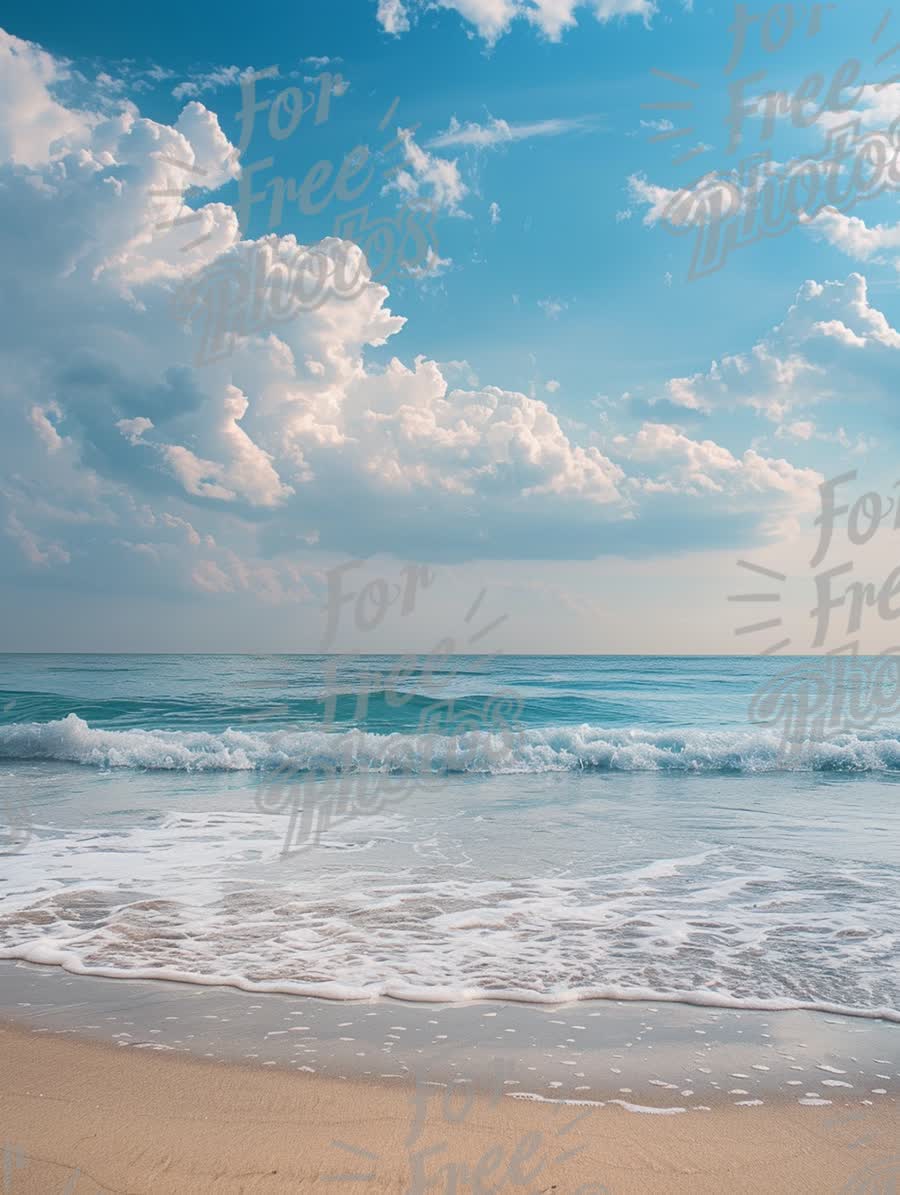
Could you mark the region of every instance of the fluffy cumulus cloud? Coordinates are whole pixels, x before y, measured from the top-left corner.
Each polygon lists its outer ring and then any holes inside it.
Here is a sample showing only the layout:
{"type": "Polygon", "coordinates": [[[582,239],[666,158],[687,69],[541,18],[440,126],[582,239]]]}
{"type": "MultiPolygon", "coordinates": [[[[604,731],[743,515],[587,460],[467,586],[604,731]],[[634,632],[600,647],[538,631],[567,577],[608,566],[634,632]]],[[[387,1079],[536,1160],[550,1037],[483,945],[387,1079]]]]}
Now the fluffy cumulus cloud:
{"type": "Polygon", "coordinates": [[[852,394],[872,402],[892,402],[892,381],[900,365],[900,334],[890,324],[884,314],[870,303],[866,279],[853,273],[845,282],[805,282],[784,321],[746,352],[722,357],[702,373],[670,379],[665,392],[669,402],[685,409],[707,413],[742,406],[751,408],[779,426],[796,420],[797,412],[852,394]]]}
{"type": "Polygon", "coordinates": [[[828,207],[808,223],[813,232],[821,235],[823,239],[857,261],[870,261],[880,264],[890,264],[900,271],[900,223],[868,225],[861,217],[848,215],[828,207]]]}
{"type": "Polygon", "coordinates": [[[69,146],[82,144],[88,135],[93,121],[89,115],[68,109],[52,97],[50,88],[68,79],[68,65],[53,58],[39,47],[16,37],[0,28],[0,160],[26,166],[39,165],[49,159],[55,147],[65,139],[69,146]]]}
{"type": "Polygon", "coordinates": [[[650,470],[646,475],[631,478],[631,484],[637,488],[662,493],[727,496],[732,500],[754,496],[775,489],[794,496],[802,508],[813,509],[821,476],[814,470],[796,468],[784,459],[766,459],[750,448],[739,457],[711,440],[695,441],[681,430],[668,424],[646,422],[635,435],[616,437],[614,442],[619,452],[630,460],[650,470]]]}
{"type": "Polygon", "coordinates": [[[752,447],[738,454],[710,439],[696,439],[679,426],[646,420],[636,433],[614,436],[608,448],[628,472],[623,484],[643,516],[623,539],[622,553],[643,554],[659,542],[660,535],[667,534],[677,540],[680,528],[689,523],[694,534],[702,534],[704,547],[733,549],[745,536],[776,541],[796,536],[818,505],[822,474],[811,468],[799,468],[782,457],[767,457],[752,447]]]}
{"type": "Polygon", "coordinates": [[[508,31],[517,18],[529,22],[550,40],[558,41],[566,30],[576,26],[579,9],[592,14],[596,20],[604,23],[618,17],[640,17],[646,24],[658,9],[654,0],[525,0],[440,0],[436,5],[430,0],[378,0],[377,18],[384,31],[395,35],[408,32],[412,22],[422,11],[435,7],[454,10],[489,43],[493,43],[508,31]]]}
{"type": "MultiPolygon", "coordinates": [[[[570,432],[548,403],[397,348],[375,365],[372,349],[396,343],[406,320],[390,309],[388,289],[372,281],[361,249],[337,237],[306,247],[289,235],[242,241],[234,209],[216,198],[216,190],[238,174],[237,158],[212,111],[192,99],[172,126],[145,119],[132,105],[86,113],[67,110],[53,93],[64,67],[27,43],[6,43],[16,67],[5,77],[0,142],[0,258],[7,305],[0,356],[4,433],[0,454],[0,553],[22,571],[122,584],[204,596],[250,593],[276,603],[310,591],[319,553],[392,553],[409,558],[593,557],[605,551],[690,547],[708,531],[710,494],[720,535],[757,532],[804,503],[810,478],[784,461],[730,450],[658,422],[602,443],[570,432]],[[314,274],[323,285],[316,304],[279,307],[246,283],[249,265],[263,260],[293,298],[314,274]],[[679,497],[678,527],[670,526],[673,494],[679,497]]],[[[896,333],[868,306],[860,279],[838,292],[811,293],[788,319],[794,337],[831,344],[840,352],[896,351],[896,333]]],[[[457,174],[408,141],[409,183],[453,211],[464,198],[457,174]]],[[[679,381],[685,405],[709,404],[714,382],[701,377],[679,381]]]]}

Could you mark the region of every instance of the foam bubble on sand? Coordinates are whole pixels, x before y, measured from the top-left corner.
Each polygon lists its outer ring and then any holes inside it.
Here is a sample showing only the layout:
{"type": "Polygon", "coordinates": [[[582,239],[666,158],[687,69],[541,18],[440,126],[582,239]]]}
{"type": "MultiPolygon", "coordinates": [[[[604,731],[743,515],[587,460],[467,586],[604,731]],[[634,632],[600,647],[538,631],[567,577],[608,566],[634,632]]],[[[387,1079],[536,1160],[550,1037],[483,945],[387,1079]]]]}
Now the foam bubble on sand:
{"type": "Polygon", "coordinates": [[[514,1093],[506,1093],[507,1098],[541,1103],[574,1106],[604,1107],[606,1102],[582,1099],[547,1097],[538,1093],[524,1092],[516,1092],[514,1093]]]}
{"type": "MultiPolygon", "coordinates": [[[[507,1093],[508,1098],[551,1104],[561,1104],[571,1106],[580,1106],[601,1107],[606,1106],[604,1102],[580,1099],[547,1097],[537,1093],[525,1092],[507,1093]]],[[[612,1099],[605,1102],[620,1106],[627,1112],[640,1114],[663,1115],[672,1115],[686,1112],[687,1108],[679,1107],[659,1107],[640,1105],[617,1099],[612,1099]]]]}
{"type": "Polygon", "coordinates": [[[673,1115],[686,1112],[688,1110],[683,1107],[660,1107],[639,1105],[617,1099],[613,1099],[608,1102],[621,1106],[625,1110],[632,1113],[658,1115],[673,1115]]]}

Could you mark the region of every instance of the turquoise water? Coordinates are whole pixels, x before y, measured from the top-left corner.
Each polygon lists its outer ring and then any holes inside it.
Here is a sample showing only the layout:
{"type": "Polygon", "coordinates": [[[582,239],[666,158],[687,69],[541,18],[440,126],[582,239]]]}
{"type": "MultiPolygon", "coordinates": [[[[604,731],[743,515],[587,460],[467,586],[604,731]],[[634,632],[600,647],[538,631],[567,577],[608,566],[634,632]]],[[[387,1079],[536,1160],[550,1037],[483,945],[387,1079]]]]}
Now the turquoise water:
{"type": "Polygon", "coordinates": [[[228,727],[315,727],[322,724],[326,691],[335,685],[346,692],[338,704],[336,722],[381,733],[416,730],[423,707],[453,697],[470,709],[499,694],[513,694],[522,700],[521,724],[537,727],[586,723],[605,727],[734,726],[745,722],[749,697],[764,677],[777,671],[774,661],[752,658],[724,659],[462,656],[437,658],[380,656],[61,656],[3,656],[0,725],[59,720],[72,713],[97,728],[224,732],[228,727]]]}
{"type": "Polygon", "coordinates": [[[900,1018],[897,894],[900,875],[900,731],[889,719],[858,729],[833,728],[801,753],[785,754],[778,726],[751,724],[762,694],[780,693],[780,674],[804,662],[753,658],[446,657],[441,659],[207,656],[7,656],[0,659],[0,808],[9,820],[0,867],[0,955],[102,975],[171,978],[345,998],[385,995],[450,1002],[494,995],[541,1002],[594,997],[673,999],[737,1007],[810,1007],[900,1018]]]}

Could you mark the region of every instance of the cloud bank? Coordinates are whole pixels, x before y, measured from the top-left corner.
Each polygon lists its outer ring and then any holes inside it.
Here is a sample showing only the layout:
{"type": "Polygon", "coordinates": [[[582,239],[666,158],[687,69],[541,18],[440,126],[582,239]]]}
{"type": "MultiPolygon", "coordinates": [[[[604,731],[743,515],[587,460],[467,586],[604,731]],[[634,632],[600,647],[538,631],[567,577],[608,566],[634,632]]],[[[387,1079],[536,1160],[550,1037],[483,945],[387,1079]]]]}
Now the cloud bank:
{"type": "MultiPolygon", "coordinates": [[[[410,559],[592,558],[605,552],[649,554],[773,534],[812,503],[819,474],[741,446],[727,447],[657,419],[610,434],[587,431],[576,437],[547,402],[494,384],[453,385],[453,370],[409,349],[386,287],[372,281],[359,247],[336,237],[303,247],[290,234],[242,242],[235,210],[214,196],[238,171],[237,158],[212,111],[191,100],[172,126],[148,120],[131,105],[85,112],[65,107],[54,93],[67,68],[37,47],[3,34],[7,64],[0,107],[0,226],[4,305],[0,379],[4,427],[0,505],[4,566],[14,573],[65,573],[72,584],[105,583],[207,596],[246,590],[274,603],[304,593],[315,553],[389,553],[410,559]],[[198,326],[180,302],[186,285],[201,293],[249,249],[267,249],[273,261],[319,262],[362,278],[352,298],[333,297],[289,320],[268,319],[247,333],[237,310],[229,327],[234,351],[204,366],[195,365],[198,326]],[[377,366],[370,351],[399,340],[406,347],[377,366]]],[[[688,412],[709,409],[727,388],[734,401],[748,401],[821,368],[822,358],[799,359],[792,342],[830,345],[832,353],[896,352],[900,337],[866,301],[864,284],[855,276],[840,290],[809,283],[780,331],[782,341],[669,385],[673,404],[688,412]]],[[[407,191],[425,187],[452,211],[464,197],[458,177],[409,141],[407,191]]]]}

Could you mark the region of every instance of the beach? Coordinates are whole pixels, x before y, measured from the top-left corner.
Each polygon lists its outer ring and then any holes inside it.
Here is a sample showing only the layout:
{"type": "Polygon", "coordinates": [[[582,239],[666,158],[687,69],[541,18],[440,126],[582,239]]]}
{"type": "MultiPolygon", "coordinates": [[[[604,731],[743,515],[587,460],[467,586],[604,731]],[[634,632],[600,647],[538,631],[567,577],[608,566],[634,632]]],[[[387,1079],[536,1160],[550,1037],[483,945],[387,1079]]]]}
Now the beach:
{"type": "Polygon", "coordinates": [[[415,1089],[287,1074],[281,1071],[172,1057],[24,1031],[6,1025],[2,1030],[3,1072],[0,1109],[7,1144],[5,1162],[16,1192],[81,1191],[146,1193],[333,1191],[542,1191],[717,1195],[721,1192],[831,1192],[893,1189],[874,1185],[874,1175],[896,1173],[897,1105],[860,1108],[836,1116],[835,1109],[781,1105],[744,1109],[723,1106],[678,1116],[636,1115],[616,1106],[593,1108],[478,1096],[451,1119],[440,1095],[417,1100],[415,1089]]]}
{"type": "Polygon", "coordinates": [[[637,1001],[589,1001],[546,1007],[500,1001],[449,1005],[382,1000],[342,1002],[168,982],[102,979],[19,963],[0,963],[2,1080],[0,1112],[11,1191],[241,1192],[302,1190],[416,1192],[554,1191],[576,1193],[848,1192],[893,1189],[873,1184],[897,1181],[900,1080],[897,1027],[881,1020],[803,1012],[764,1013],[637,1001]]]}

